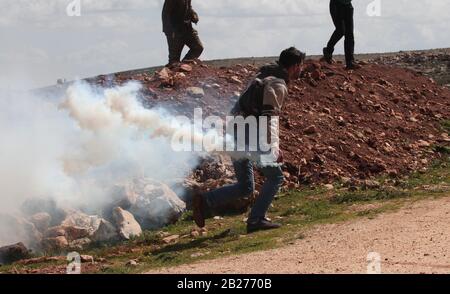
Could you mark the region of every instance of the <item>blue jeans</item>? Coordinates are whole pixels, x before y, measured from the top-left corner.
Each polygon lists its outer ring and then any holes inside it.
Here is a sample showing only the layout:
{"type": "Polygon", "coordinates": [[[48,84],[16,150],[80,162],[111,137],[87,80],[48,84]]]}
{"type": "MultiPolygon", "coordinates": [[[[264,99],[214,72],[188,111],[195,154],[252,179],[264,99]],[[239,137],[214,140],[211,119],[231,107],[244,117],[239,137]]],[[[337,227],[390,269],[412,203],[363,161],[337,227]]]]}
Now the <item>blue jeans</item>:
{"type": "MultiPolygon", "coordinates": [[[[237,180],[236,184],[223,187],[213,191],[208,192],[205,196],[207,205],[211,208],[214,209],[239,199],[251,196],[255,188],[254,180],[253,163],[247,159],[243,159],[233,162],[237,180]]],[[[261,193],[257,199],[252,209],[248,219],[248,223],[252,223],[264,218],[274,197],[282,184],[284,179],[282,171],[279,166],[269,166],[265,167],[261,167],[261,171],[266,178],[261,193]]]]}

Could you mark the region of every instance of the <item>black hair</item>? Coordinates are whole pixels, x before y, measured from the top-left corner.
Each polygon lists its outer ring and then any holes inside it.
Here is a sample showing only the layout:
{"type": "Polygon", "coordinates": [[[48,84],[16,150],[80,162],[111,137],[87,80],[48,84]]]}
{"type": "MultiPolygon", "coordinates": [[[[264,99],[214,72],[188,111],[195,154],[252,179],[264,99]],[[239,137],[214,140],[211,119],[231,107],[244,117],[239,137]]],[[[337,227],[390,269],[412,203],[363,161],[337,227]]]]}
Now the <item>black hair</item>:
{"type": "Polygon", "coordinates": [[[280,55],[278,63],[286,69],[297,64],[298,64],[302,63],[305,59],[306,58],[306,54],[300,51],[294,47],[290,47],[290,48],[283,50],[280,55]]]}

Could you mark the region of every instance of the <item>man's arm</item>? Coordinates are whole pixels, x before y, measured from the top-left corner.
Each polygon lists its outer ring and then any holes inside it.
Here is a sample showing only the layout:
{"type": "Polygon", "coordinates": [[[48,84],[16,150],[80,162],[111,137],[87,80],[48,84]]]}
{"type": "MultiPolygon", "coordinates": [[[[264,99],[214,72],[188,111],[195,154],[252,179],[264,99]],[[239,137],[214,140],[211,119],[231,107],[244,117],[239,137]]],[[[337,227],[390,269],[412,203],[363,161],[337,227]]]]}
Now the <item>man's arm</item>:
{"type": "Polygon", "coordinates": [[[281,155],[281,151],[279,148],[279,117],[284,101],[288,93],[287,86],[282,82],[276,81],[269,83],[265,86],[264,91],[263,103],[262,116],[265,116],[267,119],[267,141],[271,147],[271,151],[274,156],[274,161],[277,161],[279,156],[281,155]]]}

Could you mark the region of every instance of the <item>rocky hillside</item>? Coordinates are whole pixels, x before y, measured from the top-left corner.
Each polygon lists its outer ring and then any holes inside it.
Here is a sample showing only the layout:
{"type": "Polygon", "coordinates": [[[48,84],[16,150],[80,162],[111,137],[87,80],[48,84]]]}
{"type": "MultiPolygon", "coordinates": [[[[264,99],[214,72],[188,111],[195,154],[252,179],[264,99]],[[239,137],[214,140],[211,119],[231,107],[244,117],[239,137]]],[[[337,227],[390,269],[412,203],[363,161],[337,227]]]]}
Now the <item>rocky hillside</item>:
{"type": "Polygon", "coordinates": [[[406,52],[402,52],[398,54],[385,55],[381,55],[371,59],[375,63],[387,65],[398,66],[411,69],[417,72],[433,78],[437,83],[450,88],[450,49],[438,49],[434,50],[406,52]]]}
{"type": "MultiPolygon", "coordinates": [[[[425,169],[434,159],[444,156],[450,139],[441,124],[450,118],[450,90],[437,84],[433,79],[420,72],[398,66],[404,63],[422,65],[416,58],[429,60],[432,67],[434,60],[447,60],[449,55],[402,53],[398,56],[382,57],[370,62],[363,61],[363,68],[354,72],[346,72],[341,64],[330,65],[308,59],[301,77],[290,85],[290,96],[281,119],[281,136],[285,159],[284,168],[288,186],[292,188],[311,183],[329,183],[337,180],[356,184],[373,176],[384,174],[396,177],[414,170],[425,169]]],[[[146,71],[122,73],[112,76],[100,76],[89,81],[95,84],[105,86],[124,83],[130,80],[139,80],[144,84],[143,101],[148,107],[163,105],[175,113],[193,116],[193,108],[201,107],[206,115],[210,114],[225,116],[251,77],[257,73],[258,67],[253,64],[237,64],[219,67],[203,64],[193,64],[170,70],[166,68],[154,73],[146,71]]],[[[229,165],[209,160],[193,175],[194,179],[210,188],[233,180],[229,165]]]]}

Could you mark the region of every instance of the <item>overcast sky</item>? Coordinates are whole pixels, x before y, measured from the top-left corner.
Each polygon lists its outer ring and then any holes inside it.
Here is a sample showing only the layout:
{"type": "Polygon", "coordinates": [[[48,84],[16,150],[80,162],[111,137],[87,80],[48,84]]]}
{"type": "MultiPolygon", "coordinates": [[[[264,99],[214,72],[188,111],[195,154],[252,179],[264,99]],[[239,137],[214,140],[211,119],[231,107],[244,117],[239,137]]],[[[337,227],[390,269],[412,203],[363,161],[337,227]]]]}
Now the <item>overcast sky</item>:
{"type": "MultiPolygon", "coordinates": [[[[164,64],[167,58],[166,42],[161,30],[160,16],[163,0],[81,0],[81,16],[68,17],[65,7],[74,0],[0,0],[0,88],[28,88],[54,84],[57,78],[72,79],[100,74],[164,64]]],[[[310,54],[319,54],[333,29],[328,10],[329,0],[193,0],[193,6],[200,15],[199,32],[206,49],[202,59],[212,59],[251,56],[276,56],[282,48],[294,45],[310,54]]],[[[415,49],[450,47],[450,35],[448,31],[450,24],[450,0],[378,0],[381,5],[381,16],[371,16],[367,15],[367,6],[374,0],[354,0],[356,45],[356,52],[382,52],[415,49]]],[[[343,44],[338,44],[337,53],[342,52],[343,44]]]]}

